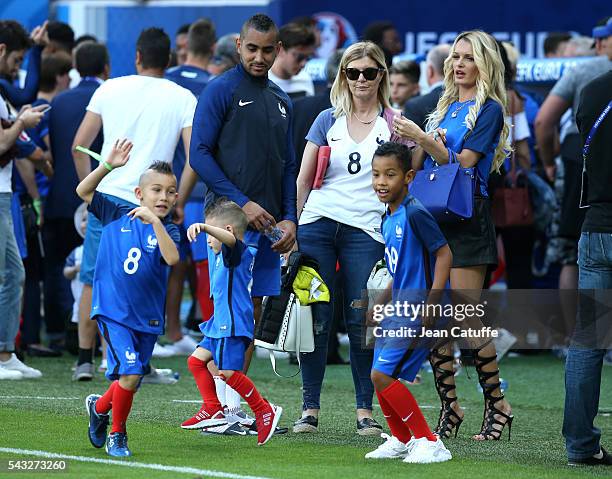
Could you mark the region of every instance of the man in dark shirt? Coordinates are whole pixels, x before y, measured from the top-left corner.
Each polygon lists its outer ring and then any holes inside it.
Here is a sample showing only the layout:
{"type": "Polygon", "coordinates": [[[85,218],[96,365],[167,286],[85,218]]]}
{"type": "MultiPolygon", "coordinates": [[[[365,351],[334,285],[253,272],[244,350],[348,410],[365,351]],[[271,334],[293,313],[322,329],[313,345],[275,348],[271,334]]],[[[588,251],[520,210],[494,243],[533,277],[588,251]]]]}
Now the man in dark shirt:
{"type": "Polygon", "coordinates": [[[404,113],[405,117],[415,122],[421,129],[425,130],[427,117],[436,107],[443,90],[444,70],[444,61],[448,57],[450,50],[450,45],[446,44],[440,44],[428,52],[426,59],[426,78],[430,89],[427,93],[417,97],[408,100],[405,106],[404,113]]]}
{"type": "Polygon", "coordinates": [[[273,21],[265,15],[258,14],[246,21],[242,28],[237,44],[240,55],[240,64],[210,82],[200,96],[194,117],[190,151],[190,164],[208,186],[207,205],[216,196],[225,196],[242,207],[249,220],[249,228],[244,241],[258,248],[253,267],[252,293],[255,319],[259,319],[262,296],[280,294],[280,253],[288,252],[294,244],[297,220],[295,156],[291,123],[293,114],[292,104],[286,93],[268,79],[268,73],[279,51],[278,30],[273,21]],[[273,243],[264,235],[275,225],[284,233],[281,239],[273,243]]]}
{"type": "MultiPolygon", "coordinates": [[[[45,284],[50,286],[44,293],[50,296],[49,301],[56,300],[63,304],[67,301],[72,309],[69,285],[63,275],[63,269],[66,258],[74,248],[81,244],[82,239],[74,228],[74,213],[82,202],[75,193],[78,179],[72,156],[72,145],[74,137],[85,114],[87,105],[95,91],[109,76],[110,64],[107,50],[104,45],[90,41],[81,43],[74,52],[75,66],[82,79],[76,87],[58,94],[51,102],[52,108],[49,112],[49,137],[54,169],[56,173],[50,181],[49,190],[44,207],[45,220],[43,230],[46,254],[45,263],[45,284]]],[[[102,135],[100,134],[91,146],[92,151],[100,152],[102,147],[102,135]]]]}
{"type": "Polygon", "coordinates": [[[587,84],[583,89],[576,115],[576,121],[583,145],[589,141],[589,145],[585,160],[587,181],[583,180],[582,205],[589,205],[583,225],[578,247],[579,285],[581,292],[580,307],[572,343],[568,351],[565,373],[566,392],[563,431],[570,465],[601,465],[612,466],[612,457],[600,444],[600,430],[592,423],[598,412],[602,367],[606,344],[600,344],[602,338],[606,337],[606,331],[601,331],[601,324],[594,335],[596,319],[603,313],[595,308],[597,303],[590,298],[592,290],[612,289],[612,191],[609,186],[612,182],[612,101],[612,70],[587,84]]]}

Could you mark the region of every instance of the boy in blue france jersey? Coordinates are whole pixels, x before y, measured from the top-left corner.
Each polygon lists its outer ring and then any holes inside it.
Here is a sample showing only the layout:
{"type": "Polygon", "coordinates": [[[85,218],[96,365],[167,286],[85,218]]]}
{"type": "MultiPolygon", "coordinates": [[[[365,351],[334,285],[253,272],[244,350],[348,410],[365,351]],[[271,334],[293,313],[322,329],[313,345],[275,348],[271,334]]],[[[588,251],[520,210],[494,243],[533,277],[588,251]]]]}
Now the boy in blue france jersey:
{"type": "Polygon", "coordinates": [[[105,445],[108,455],[121,457],[131,455],[127,442],[126,423],[135,393],[150,359],[157,338],[164,330],[164,307],[169,270],[179,259],[177,244],[180,240],[178,228],[168,220],[177,197],[176,179],[169,164],[155,161],[141,176],[135,192],[141,206],[135,208],[116,204],[96,191],[96,187],[111,170],[124,166],[128,162],[132,143],[125,139],[116,141],[107,159],[85,178],[77,187],[77,194],[89,204],[89,209],[101,222],[103,227],[93,284],[93,296],[91,318],[97,321],[101,333],[107,343],[107,377],[113,381],[103,396],[92,394],[86,398],[86,406],[89,417],[89,439],[94,447],[100,448],[105,445]],[[113,414],[111,433],[106,437],[110,410],[113,414]]]}
{"type": "MultiPolygon", "coordinates": [[[[370,325],[375,318],[373,313],[391,300],[397,303],[402,299],[414,296],[430,287],[427,303],[435,303],[449,278],[452,261],[451,251],[435,220],[408,191],[408,186],[415,176],[410,149],[398,143],[387,142],[377,148],[372,163],[373,187],[380,201],[387,205],[382,224],[382,231],[385,242],[385,253],[388,269],[393,278],[390,284],[378,297],[374,306],[367,314],[370,325]],[[428,263],[431,254],[435,257],[435,267],[432,284],[427,285],[428,263]]],[[[380,459],[401,458],[408,463],[422,463],[443,462],[451,459],[451,455],[437,436],[432,433],[413,395],[399,380],[413,381],[421,365],[428,355],[432,344],[417,333],[427,322],[424,314],[422,320],[397,317],[384,318],[380,330],[409,326],[416,334],[403,339],[388,339],[377,335],[371,376],[381,408],[389,426],[392,436],[382,435],[386,442],[364,457],[368,459],[380,459]]]]}
{"type": "Polygon", "coordinates": [[[196,415],[182,423],[181,427],[185,429],[199,429],[224,424],[227,420],[216,392],[215,381],[207,366],[213,361],[213,373],[220,377],[244,399],[255,414],[259,445],[265,444],[272,436],[282,413],[282,408],[271,404],[260,395],[253,383],[242,371],[246,352],[254,336],[253,305],[251,299],[252,269],[258,249],[243,242],[248,223],[248,217],[236,203],[221,198],[207,208],[205,213],[206,223],[195,223],[189,227],[187,234],[189,240],[194,242],[200,233],[207,233],[207,241],[215,257],[209,264],[211,272],[211,288],[214,304],[214,316],[200,326],[204,338],[187,361],[203,400],[203,405],[196,415]]]}

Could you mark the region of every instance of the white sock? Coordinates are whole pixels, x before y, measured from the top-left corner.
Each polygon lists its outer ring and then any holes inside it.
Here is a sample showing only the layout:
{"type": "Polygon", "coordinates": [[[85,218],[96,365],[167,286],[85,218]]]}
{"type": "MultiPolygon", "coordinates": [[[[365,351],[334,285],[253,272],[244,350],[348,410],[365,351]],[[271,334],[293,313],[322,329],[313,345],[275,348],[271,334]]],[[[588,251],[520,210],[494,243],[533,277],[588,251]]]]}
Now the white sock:
{"type": "Polygon", "coordinates": [[[217,397],[223,408],[227,407],[226,396],[226,386],[226,381],[220,376],[213,376],[214,381],[216,390],[217,397]]]}
{"type": "Polygon", "coordinates": [[[226,403],[230,413],[235,413],[241,409],[241,397],[230,385],[226,385],[225,395],[226,403]]]}

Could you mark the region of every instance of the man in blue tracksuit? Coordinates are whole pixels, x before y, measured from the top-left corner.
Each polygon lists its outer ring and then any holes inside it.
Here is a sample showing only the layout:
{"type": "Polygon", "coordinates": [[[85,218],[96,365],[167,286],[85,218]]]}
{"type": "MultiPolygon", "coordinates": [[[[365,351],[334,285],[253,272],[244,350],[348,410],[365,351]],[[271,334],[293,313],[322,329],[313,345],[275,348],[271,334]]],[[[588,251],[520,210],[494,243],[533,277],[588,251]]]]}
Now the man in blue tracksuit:
{"type": "Polygon", "coordinates": [[[268,72],[273,64],[280,47],[277,28],[272,20],[265,15],[258,14],[246,21],[242,28],[237,44],[241,62],[233,69],[211,81],[200,96],[194,117],[190,151],[190,165],[208,186],[207,205],[216,197],[224,196],[241,206],[249,221],[249,227],[244,242],[257,248],[253,271],[252,295],[255,319],[259,317],[261,309],[261,297],[271,295],[278,295],[280,291],[280,254],[289,251],[294,244],[297,220],[296,211],[296,164],[292,141],[292,105],[288,96],[276,85],[268,80],[268,72]],[[273,244],[263,233],[276,225],[282,231],[283,237],[273,244]]]}

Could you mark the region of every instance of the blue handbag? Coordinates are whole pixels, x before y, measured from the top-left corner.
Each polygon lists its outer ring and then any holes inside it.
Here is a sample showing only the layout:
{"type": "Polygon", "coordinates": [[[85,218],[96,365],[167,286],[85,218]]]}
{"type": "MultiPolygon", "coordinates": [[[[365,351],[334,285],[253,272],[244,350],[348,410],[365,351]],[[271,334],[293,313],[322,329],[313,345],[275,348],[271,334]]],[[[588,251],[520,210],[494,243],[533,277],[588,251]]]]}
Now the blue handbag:
{"type": "Polygon", "coordinates": [[[475,167],[463,168],[458,161],[455,152],[448,148],[449,154],[449,164],[439,165],[432,169],[418,171],[409,188],[411,194],[420,201],[438,222],[450,223],[472,218],[473,212],[476,179],[475,167]]]}

